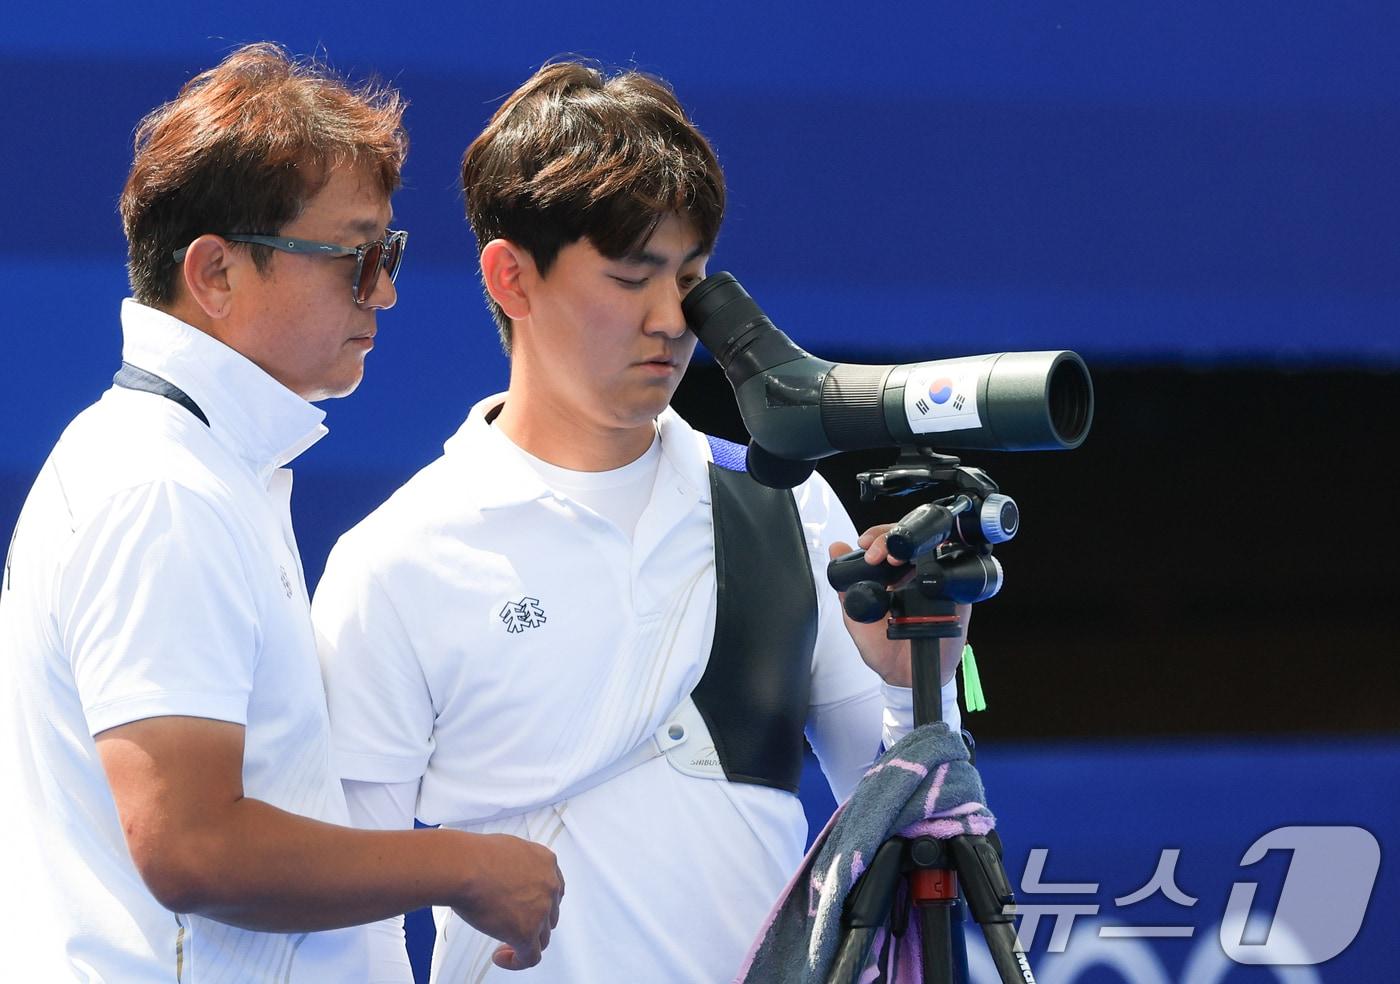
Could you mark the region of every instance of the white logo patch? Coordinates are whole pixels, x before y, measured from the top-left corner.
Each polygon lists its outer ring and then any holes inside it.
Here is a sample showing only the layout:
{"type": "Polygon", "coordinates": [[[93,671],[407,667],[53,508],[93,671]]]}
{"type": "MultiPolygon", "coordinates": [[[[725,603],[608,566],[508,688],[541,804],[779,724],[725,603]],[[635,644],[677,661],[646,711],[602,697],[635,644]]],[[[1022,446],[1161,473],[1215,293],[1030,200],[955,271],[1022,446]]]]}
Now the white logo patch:
{"type": "Polygon", "coordinates": [[[499,616],[510,634],[523,633],[526,628],[536,628],[544,625],[547,619],[538,599],[531,597],[526,597],[517,602],[507,602],[499,612],[499,616]]]}

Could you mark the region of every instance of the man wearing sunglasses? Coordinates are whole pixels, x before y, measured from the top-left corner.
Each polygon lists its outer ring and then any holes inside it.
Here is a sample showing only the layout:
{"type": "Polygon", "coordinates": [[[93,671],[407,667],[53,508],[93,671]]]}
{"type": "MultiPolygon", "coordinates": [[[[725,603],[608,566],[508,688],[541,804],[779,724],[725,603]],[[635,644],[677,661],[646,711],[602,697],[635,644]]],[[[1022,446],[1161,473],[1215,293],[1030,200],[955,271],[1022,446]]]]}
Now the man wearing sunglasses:
{"type": "Polygon", "coordinates": [[[523,840],[446,830],[372,831],[351,828],[333,756],[305,584],[290,523],[288,463],[327,432],[313,401],[349,394],[358,384],[383,311],[393,305],[406,234],[387,229],[406,148],[400,99],[392,91],[352,90],[317,67],[295,63],[273,45],[252,45],[232,54],[142,121],[122,204],[133,296],[122,305],[123,361],[112,388],[69,425],[45,464],[20,514],[0,591],[0,775],[19,777],[5,809],[19,830],[0,840],[0,868],[43,873],[41,881],[8,885],[28,903],[3,949],[14,979],[145,982],[362,982],[370,975],[364,923],[421,905],[443,905],[507,944],[497,959],[511,969],[536,963],[557,919],[562,881],[550,850],[523,840]],[[40,952],[39,940],[57,936],[57,953],[40,952]]]}
{"type": "MultiPolygon", "coordinates": [[[[858,537],[827,483],[815,477],[793,493],[765,493],[733,467],[733,447],[707,441],[667,406],[695,347],[680,301],[704,276],[724,211],[724,180],[714,153],[664,82],[632,71],[609,77],[584,64],[546,65],[508,98],[464,156],[462,180],[488,302],[511,363],[509,390],[480,400],[439,457],[338,542],[318,588],[312,614],[321,640],[334,739],[354,819],[369,825],[411,827],[415,818],[447,828],[513,833],[551,845],[570,884],[570,908],[533,980],[589,984],[618,981],[705,984],[732,979],[754,934],[801,858],[806,823],[797,792],[805,727],[838,800],[850,791],[878,751],[886,708],[892,729],[912,723],[908,645],[890,644],[881,625],[846,629],[837,597],[825,584],[827,553],[858,537]]],[[[439,911],[433,981],[499,982],[487,936],[439,911]]],[[[401,927],[376,926],[374,949],[400,961],[397,983],[410,981],[401,927]]],[[[947,684],[962,646],[950,643],[943,651],[947,684]]],[[[958,719],[952,684],[945,688],[945,718],[958,719]]]]}

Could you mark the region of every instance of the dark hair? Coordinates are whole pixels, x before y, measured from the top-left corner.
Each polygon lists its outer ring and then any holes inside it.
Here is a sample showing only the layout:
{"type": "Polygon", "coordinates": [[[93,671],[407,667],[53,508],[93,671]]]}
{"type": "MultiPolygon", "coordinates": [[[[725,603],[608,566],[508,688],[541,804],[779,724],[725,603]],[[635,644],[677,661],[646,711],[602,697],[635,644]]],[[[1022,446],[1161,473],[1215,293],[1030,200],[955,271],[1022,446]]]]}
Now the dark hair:
{"type": "MultiPolygon", "coordinates": [[[[468,218],[480,249],[495,238],[507,240],[529,251],[542,275],[547,274],[561,248],[584,237],[602,254],[616,260],[641,245],[667,213],[683,214],[693,223],[705,250],[710,252],[717,237],[725,205],[724,179],[713,149],[687,116],[664,80],[636,71],[624,71],[609,78],[592,65],[570,60],[545,65],[505,100],[463,156],[462,179],[468,218]]],[[[499,329],[503,348],[510,353],[510,320],[488,294],[487,300],[499,329]]]]}
{"type": "MultiPolygon", "coordinates": [[[[237,49],[216,67],[188,81],[174,100],[147,114],[136,130],[134,162],[119,203],[128,244],[130,281],[135,300],[151,306],[166,307],[174,300],[178,270],[171,253],[204,234],[275,234],[296,216],[339,164],[367,168],[388,195],[397,189],[408,142],[402,127],[403,100],[392,89],[368,87],[354,91],[318,64],[294,62],[278,45],[260,42],[237,49]]],[[[256,268],[264,269],[271,251],[265,246],[251,246],[256,268]]]]}

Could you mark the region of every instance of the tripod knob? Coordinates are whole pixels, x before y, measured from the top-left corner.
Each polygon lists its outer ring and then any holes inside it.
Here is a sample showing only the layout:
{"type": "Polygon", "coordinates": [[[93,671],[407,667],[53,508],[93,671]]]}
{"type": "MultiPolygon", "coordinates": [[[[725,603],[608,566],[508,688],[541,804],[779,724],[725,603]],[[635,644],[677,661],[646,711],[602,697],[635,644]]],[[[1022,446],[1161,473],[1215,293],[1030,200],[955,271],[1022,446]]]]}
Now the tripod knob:
{"type": "Polygon", "coordinates": [[[890,596],[885,587],[877,582],[869,580],[858,582],[847,589],[843,606],[847,614],[855,621],[863,623],[872,623],[886,617],[890,606],[890,596]]]}
{"type": "Polygon", "coordinates": [[[999,544],[1010,540],[1015,536],[1019,528],[1019,508],[1011,497],[1002,493],[991,493],[983,501],[978,516],[980,531],[983,540],[989,544],[999,544]]]}

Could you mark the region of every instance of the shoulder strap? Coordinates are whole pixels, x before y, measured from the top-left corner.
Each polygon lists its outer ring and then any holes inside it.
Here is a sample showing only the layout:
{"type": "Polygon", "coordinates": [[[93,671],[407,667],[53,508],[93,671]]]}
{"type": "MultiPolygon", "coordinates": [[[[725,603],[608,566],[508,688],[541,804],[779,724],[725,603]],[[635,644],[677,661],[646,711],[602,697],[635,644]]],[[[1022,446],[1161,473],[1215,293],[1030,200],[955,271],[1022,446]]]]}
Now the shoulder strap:
{"type": "Polygon", "coordinates": [[[160,376],[124,362],[113,380],[115,386],[150,393],[170,399],[191,413],[205,425],[209,427],[209,421],[199,406],[182,390],[160,376]]]}

